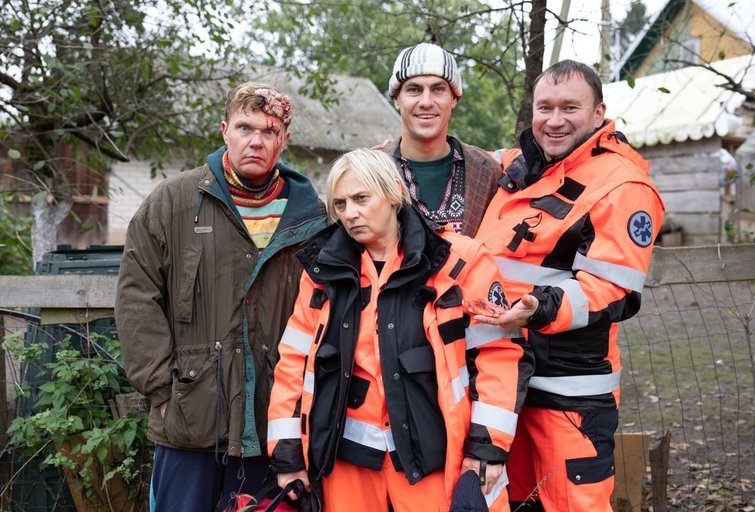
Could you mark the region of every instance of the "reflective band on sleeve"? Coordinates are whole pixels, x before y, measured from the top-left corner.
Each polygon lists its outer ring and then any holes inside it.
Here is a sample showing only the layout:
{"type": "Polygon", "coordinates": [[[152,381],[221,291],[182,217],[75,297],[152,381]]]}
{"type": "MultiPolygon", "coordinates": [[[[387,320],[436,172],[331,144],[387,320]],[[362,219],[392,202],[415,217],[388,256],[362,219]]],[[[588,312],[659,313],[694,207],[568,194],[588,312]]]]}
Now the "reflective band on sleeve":
{"type": "Polygon", "coordinates": [[[572,320],[568,330],[578,329],[587,325],[589,318],[589,302],[587,297],[583,291],[579,282],[575,279],[568,279],[561,282],[556,285],[564,291],[569,298],[571,304],[572,314],[572,320]]]}
{"type": "Polygon", "coordinates": [[[483,426],[490,427],[513,436],[515,435],[518,416],[516,413],[497,406],[478,401],[472,401],[471,422],[483,426]]]}
{"type": "Polygon", "coordinates": [[[271,420],[268,423],[268,440],[291,439],[301,439],[301,420],[298,416],[293,418],[283,418],[271,420]]]}
{"type": "Polygon", "coordinates": [[[573,272],[549,268],[500,257],[495,257],[496,262],[503,276],[509,280],[526,283],[534,285],[545,285],[554,286],[566,279],[573,278],[573,272]]]}
{"type": "Polygon", "coordinates": [[[457,403],[465,397],[466,393],[465,388],[467,388],[469,384],[469,374],[466,366],[464,366],[459,368],[459,376],[458,376],[452,380],[452,389],[454,396],[455,403],[457,403]]]}
{"type": "Polygon", "coordinates": [[[298,351],[306,355],[309,351],[312,341],[312,335],[298,330],[288,325],[285,330],[281,339],[280,343],[288,345],[294,348],[298,351]]]}
{"type": "Polygon", "coordinates": [[[384,430],[376,426],[347,417],[344,423],[344,430],[343,437],[358,444],[382,451],[395,451],[395,445],[393,441],[392,433],[390,429],[384,430]]]}
{"type": "Polygon", "coordinates": [[[491,155],[492,158],[498,163],[500,163],[504,152],[504,148],[500,148],[502,149],[495,150],[491,155]]]}
{"type": "Polygon", "coordinates": [[[465,329],[466,343],[466,349],[469,350],[503,338],[514,338],[523,336],[521,329],[516,328],[506,329],[497,326],[486,324],[475,324],[465,329]]]}
{"type": "Polygon", "coordinates": [[[529,382],[529,387],[563,396],[589,396],[609,393],[619,389],[621,370],[610,374],[551,377],[533,376],[529,382]]]}
{"type": "Polygon", "coordinates": [[[620,287],[641,293],[647,275],[634,268],[589,258],[577,252],[574,260],[573,267],[574,270],[582,270],[613,283],[620,287]]]}
{"type": "Polygon", "coordinates": [[[509,481],[506,470],[506,466],[504,465],[502,472],[498,479],[489,493],[485,495],[485,499],[488,506],[490,508],[498,497],[499,497],[503,489],[508,485],[509,481]]]}
{"type": "Polygon", "coordinates": [[[314,373],[309,371],[305,371],[304,376],[303,387],[303,391],[312,394],[314,393],[314,373]]]}

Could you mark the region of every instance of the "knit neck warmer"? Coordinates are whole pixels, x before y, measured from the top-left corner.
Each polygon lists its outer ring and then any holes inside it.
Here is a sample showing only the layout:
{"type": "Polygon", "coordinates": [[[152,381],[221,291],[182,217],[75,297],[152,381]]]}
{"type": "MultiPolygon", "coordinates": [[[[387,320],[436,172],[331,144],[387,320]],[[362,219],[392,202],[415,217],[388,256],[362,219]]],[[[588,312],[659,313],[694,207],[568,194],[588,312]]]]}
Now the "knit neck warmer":
{"type": "Polygon", "coordinates": [[[277,198],[283,188],[284,182],[277,167],[270,174],[266,182],[259,186],[255,186],[235,172],[230,163],[229,156],[227,150],[223,156],[223,165],[225,178],[228,183],[231,194],[235,203],[241,205],[251,207],[260,207],[265,205],[277,198]]]}

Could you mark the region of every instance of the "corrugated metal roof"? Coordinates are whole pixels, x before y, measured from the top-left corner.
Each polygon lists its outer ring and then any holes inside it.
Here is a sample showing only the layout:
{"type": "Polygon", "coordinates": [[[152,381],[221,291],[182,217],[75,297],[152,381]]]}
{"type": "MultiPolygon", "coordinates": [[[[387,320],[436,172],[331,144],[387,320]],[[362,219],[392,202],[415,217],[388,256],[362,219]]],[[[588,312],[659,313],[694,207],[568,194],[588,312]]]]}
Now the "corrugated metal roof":
{"type": "Polygon", "coordinates": [[[326,109],[321,102],[307,97],[298,91],[305,85],[304,81],[281,69],[257,67],[255,71],[249,74],[250,79],[268,82],[291,98],[293,109],[293,117],[290,128],[291,134],[289,145],[342,151],[346,151],[362,147],[370,147],[382,142],[388,138],[397,138],[400,134],[400,116],[370,80],[362,78],[338,76],[334,76],[334,92],[339,102],[326,109]]]}
{"type": "MultiPolygon", "coordinates": [[[[699,139],[715,135],[724,136],[741,127],[742,119],[734,112],[745,100],[744,95],[726,90],[719,86],[725,79],[702,67],[693,66],[669,72],[656,74],[636,79],[634,87],[630,88],[626,80],[603,85],[604,99],[607,106],[606,116],[616,120],[617,128],[626,134],[633,145],[637,147],[699,139]]],[[[732,77],[737,81],[741,79],[745,90],[755,90],[755,54],[720,61],[710,65],[724,75],[732,77]]]]}

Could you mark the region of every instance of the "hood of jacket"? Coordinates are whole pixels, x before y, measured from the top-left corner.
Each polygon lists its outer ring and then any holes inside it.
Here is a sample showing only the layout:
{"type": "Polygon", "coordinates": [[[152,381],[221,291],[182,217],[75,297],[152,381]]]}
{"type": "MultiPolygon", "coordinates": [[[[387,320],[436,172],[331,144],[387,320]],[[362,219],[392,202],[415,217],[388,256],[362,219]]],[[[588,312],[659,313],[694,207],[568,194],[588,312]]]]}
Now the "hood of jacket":
{"type": "MultiPolygon", "coordinates": [[[[298,259],[315,282],[344,278],[359,279],[358,266],[365,247],[351,237],[341,223],[337,222],[322,230],[307,241],[297,255],[298,259]]],[[[398,213],[401,234],[400,242],[404,255],[399,273],[427,261],[427,269],[434,273],[444,264],[450,254],[450,243],[442,238],[438,233],[441,228],[425,217],[412,205],[405,205],[398,213]]]]}
{"type": "Polygon", "coordinates": [[[588,159],[606,152],[616,153],[632,161],[647,177],[649,170],[649,164],[629,143],[624,134],[616,130],[614,121],[606,119],[602,126],[586,137],[570,150],[550,161],[546,161],[544,155],[535,138],[531,128],[526,129],[520,136],[520,146],[526,167],[520,164],[514,164],[507,168],[507,173],[512,181],[517,184],[518,189],[526,188],[538,181],[541,177],[562,162],[565,169],[573,168],[588,159]]]}

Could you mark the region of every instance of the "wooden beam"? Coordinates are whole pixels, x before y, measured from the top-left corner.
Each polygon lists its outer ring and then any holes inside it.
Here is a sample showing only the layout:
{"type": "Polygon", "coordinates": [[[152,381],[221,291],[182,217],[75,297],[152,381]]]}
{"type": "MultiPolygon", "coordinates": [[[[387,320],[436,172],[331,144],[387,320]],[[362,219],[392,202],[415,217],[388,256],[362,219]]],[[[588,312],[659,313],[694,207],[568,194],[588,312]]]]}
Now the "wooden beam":
{"type": "Polygon", "coordinates": [[[23,307],[56,308],[114,308],[117,276],[111,275],[95,275],[67,274],[65,275],[30,276],[0,276],[0,307],[12,308],[23,307]]]}
{"type": "Polygon", "coordinates": [[[661,192],[662,198],[668,213],[673,216],[680,212],[687,213],[713,212],[717,213],[721,211],[721,196],[719,190],[688,190],[686,191],[675,191],[661,192]]]}
{"type": "MultiPolygon", "coordinates": [[[[24,276],[0,276],[0,307],[11,308],[76,309],[85,310],[88,318],[102,314],[94,309],[113,309],[115,302],[117,275],[95,275],[67,274],[63,275],[24,276]]],[[[755,244],[739,244],[735,245],[714,245],[694,247],[655,247],[645,286],[654,287],[671,284],[687,284],[695,282],[715,282],[748,280],[755,279],[755,244]]]]}
{"type": "Polygon", "coordinates": [[[40,313],[40,325],[70,324],[83,324],[106,318],[114,318],[114,308],[41,308],[40,313]]]}
{"type": "Polygon", "coordinates": [[[667,512],[668,508],[667,492],[668,484],[669,457],[671,433],[667,431],[657,446],[651,449],[649,455],[651,471],[652,502],[654,512],[667,512]]]}
{"type": "Polygon", "coordinates": [[[643,495],[643,487],[646,475],[646,469],[651,433],[616,433],[614,454],[615,458],[615,485],[611,500],[612,507],[615,512],[637,512],[641,510],[643,495]]]}
{"type": "Polygon", "coordinates": [[[716,282],[750,280],[755,278],[755,244],[740,244],[736,245],[711,245],[707,246],[667,248],[655,247],[650,268],[644,286],[653,287],[671,284],[686,284],[696,282],[716,282]]]}

